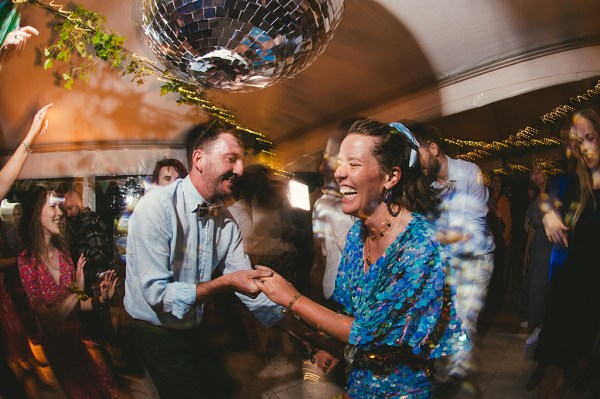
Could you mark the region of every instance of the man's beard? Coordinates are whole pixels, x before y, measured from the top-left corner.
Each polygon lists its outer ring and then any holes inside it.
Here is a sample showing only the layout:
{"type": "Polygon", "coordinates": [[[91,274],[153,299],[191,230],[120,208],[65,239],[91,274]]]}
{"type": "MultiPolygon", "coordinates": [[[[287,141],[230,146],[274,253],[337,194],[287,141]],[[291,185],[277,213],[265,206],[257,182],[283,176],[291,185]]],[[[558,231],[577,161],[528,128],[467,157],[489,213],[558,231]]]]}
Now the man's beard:
{"type": "Polygon", "coordinates": [[[441,166],[439,160],[435,159],[436,158],[431,158],[425,167],[425,173],[430,183],[436,181],[440,172],[441,166]]]}

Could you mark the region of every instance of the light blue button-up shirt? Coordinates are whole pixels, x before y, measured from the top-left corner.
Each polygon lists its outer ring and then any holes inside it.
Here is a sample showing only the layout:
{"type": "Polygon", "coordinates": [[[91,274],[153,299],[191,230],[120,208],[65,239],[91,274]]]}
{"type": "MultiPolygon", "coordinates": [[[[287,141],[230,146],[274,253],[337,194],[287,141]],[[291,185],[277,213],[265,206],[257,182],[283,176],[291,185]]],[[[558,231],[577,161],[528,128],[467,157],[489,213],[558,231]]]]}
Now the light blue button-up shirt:
{"type": "Polygon", "coordinates": [[[448,181],[445,186],[441,186],[435,181],[434,186],[443,189],[441,209],[441,214],[436,224],[437,228],[441,231],[453,231],[465,235],[468,239],[450,244],[449,248],[453,256],[467,256],[488,254],[493,252],[495,248],[494,240],[487,223],[488,201],[488,191],[484,183],[480,168],[475,163],[448,157],[448,181]]]}
{"type": "MultiPolygon", "coordinates": [[[[251,263],[244,251],[239,228],[225,207],[220,207],[217,215],[209,215],[199,218],[194,211],[204,200],[195,188],[188,176],[169,185],[152,190],[139,201],[129,222],[124,306],[129,316],[160,326],[176,329],[188,329],[200,325],[203,313],[203,305],[196,302],[196,284],[209,281],[217,266],[226,274],[241,270],[251,270],[251,263]]],[[[267,326],[275,325],[283,316],[283,308],[273,303],[262,293],[255,298],[236,293],[257,319],[267,326]]]]}

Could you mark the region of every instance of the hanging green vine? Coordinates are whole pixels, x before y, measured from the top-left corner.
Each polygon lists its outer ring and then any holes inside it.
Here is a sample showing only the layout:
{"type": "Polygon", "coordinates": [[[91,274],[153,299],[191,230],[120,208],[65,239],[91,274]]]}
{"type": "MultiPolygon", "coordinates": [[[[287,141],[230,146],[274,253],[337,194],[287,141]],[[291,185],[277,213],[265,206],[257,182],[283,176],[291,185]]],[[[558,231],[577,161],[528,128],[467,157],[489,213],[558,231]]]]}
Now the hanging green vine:
{"type": "Polygon", "coordinates": [[[102,59],[138,85],[142,85],[147,77],[152,76],[162,82],[160,92],[163,96],[172,93],[178,96],[176,104],[198,106],[213,117],[224,120],[250,136],[244,138],[247,145],[254,153],[264,152],[273,155],[270,151],[274,145],[263,134],[239,124],[228,110],[218,106],[207,100],[204,90],[197,83],[179,79],[156,63],[126,50],[123,46],[125,38],[117,33],[109,31],[105,26],[106,20],[105,16],[70,2],[65,6],[55,4],[52,0],[49,4],[39,0],[13,0],[14,3],[26,3],[38,6],[50,12],[54,17],[52,34],[48,45],[44,49],[43,54],[45,58],[43,65],[44,70],[52,70],[57,82],[70,91],[77,80],[87,82],[90,75],[95,71],[96,59],[102,59]]]}

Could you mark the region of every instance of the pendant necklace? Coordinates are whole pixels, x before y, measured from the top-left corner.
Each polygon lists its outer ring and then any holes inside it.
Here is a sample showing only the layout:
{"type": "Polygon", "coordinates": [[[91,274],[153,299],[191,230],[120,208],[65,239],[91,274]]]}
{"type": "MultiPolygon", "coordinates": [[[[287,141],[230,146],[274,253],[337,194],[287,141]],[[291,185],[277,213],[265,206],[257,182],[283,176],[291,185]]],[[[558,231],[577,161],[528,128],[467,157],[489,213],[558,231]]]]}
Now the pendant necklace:
{"type": "MultiPolygon", "coordinates": [[[[365,273],[367,270],[368,266],[372,265],[370,254],[370,247],[369,238],[371,241],[375,241],[375,236],[368,235],[365,241],[364,247],[365,265],[365,273]]],[[[397,215],[392,215],[388,221],[385,228],[378,233],[377,241],[384,236],[386,232],[390,229],[397,215]]],[[[403,215],[403,208],[400,213],[400,222],[403,215]]]]}

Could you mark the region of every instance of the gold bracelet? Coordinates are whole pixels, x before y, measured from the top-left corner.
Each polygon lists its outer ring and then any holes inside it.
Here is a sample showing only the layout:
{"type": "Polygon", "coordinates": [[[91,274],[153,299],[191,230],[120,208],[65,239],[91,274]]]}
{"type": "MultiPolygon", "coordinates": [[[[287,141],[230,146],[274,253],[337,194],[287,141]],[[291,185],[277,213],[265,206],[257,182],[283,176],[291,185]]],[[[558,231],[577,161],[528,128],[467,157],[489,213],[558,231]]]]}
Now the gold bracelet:
{"type": "Polygon", "coordinates": [[[292,308],[295,303],[302,295],[299,291],[298,291],[292,299],[291,299],[286,308],[288,311],[292,311],[292,308]]]}
{"type": "Polygon", "coordinates": [[[34,150],[23,141],[22,142],[22,143],[26,150],[28,154],[31,154],[33,151],[34,150]]]}

